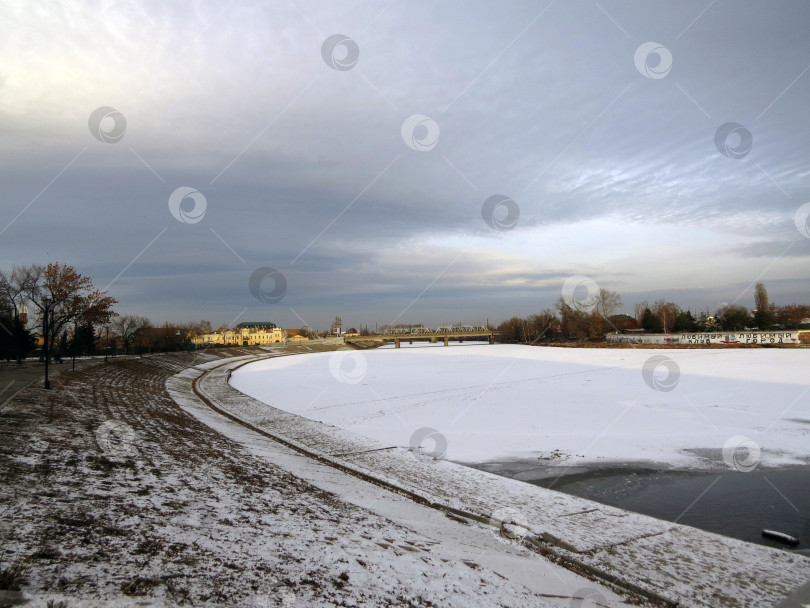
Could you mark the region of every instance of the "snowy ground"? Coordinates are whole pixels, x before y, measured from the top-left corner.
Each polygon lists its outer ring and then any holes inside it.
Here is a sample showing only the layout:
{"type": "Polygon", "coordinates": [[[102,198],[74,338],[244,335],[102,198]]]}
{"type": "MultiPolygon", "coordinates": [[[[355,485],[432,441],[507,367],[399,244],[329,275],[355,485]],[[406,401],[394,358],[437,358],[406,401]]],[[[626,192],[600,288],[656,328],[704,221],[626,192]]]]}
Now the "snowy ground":
{"type": "Polygon", "coordinates": [[[503,542],[486,527],[454,518],[308,459],[203,409],[190,414],[189,397],[180,397],[186,412],[165,392],[166,379],[222,364],[218,357],[309,350],[295,349],[222,349],[209,354],[177,354],[103,363],[54,378],[52,391],[29,387],[0,408],[0,607],[26,599],[31,607],[126,608],[133,606],[355,607],[510,606],[565,608],[575,603],[615,607],[624,605],[624,598],[519,546],[503,542]],[[289,474],[291,467],[302,472],[300,477],[289,474]]]}
{"type": "MultiPolygon", "coordinates": [[[[477,356],[496,347],[466,348],[401,349],[397,351],[317,353],[318,347],[234,349],[116,361],[57,376],[50,392],[31,386],[3,404],[0,416],[0,607],[9,599],[31,599],[30,606],[61,605],[73,608],[143,606],[484,606],[620,606],[635,602],[560,566],[568,567],[688,606],[770,606],[810,575],[810,559],[637,515],[402,449],[375,451],[379,442],[282,411],[240,394],[226,383],[230,368],[257,356],[312,352],[300,357],[283,357],[285,368],[296,369],[297,361],[325,360],[328,375],[322,391],[346,384],[360,388],[378,355],[477,356]],[[231,419],[202,404],[192,389],[192,379],[199,378],[196,389],[212,398],[231,419]],[[311,459],[283,446],[301,446],[319,456],[311,459]],[[561,561],[559,566],[534,551],[561,561]]],[[[297,388],[304,392],[315,379],[304,377],[297,388]]],[[[287,400],[298,393],[292,389],[277,394],[287,400]]]]}
{"type": "Polygon", "coordinates": [[[450,460],[473,463],[512,458],[532,458],[563,466],[647,461],[682,468],[745,468],[806,464],[810,458],[810,349],[707,350],[703,349],[575,349],[531,347],[516,345],[471,345],[448,348],[415,342],[414,348],[343,351],[267,360],[243,367],[232,374],[231,384],[240,391],[280,408],[378,440],[384,445],[408,446],[420,441],[425,451],[442,452],[450,460]]]}
{"type": "MultiPolygon", "coordinates": [[[[208,426],[247,449],[257,458],[289,471],[297,478],[334,495],[340,500],[376,515],[394,530],[403,529],[410,535],[398,546],[393,535],[379,536],[376,541],[382,548],[373,555],[375,566],[382,569],[388,586],[410,585],[413,591],[424,589],[423,595],[444,606],[472,601],[480,605],[490,604],[489,576],[496,575],[495,584],[498,588],[496,604],[567,607],[582,599],[584,606],[621,607],[628,601],[604,586],[549,561],[522,546],[495,533],[491,527],[472,521],[466,521],[349,474],[274,441],[210,409],[190,391],[190,382],[199,376],[202,369],[210,369],[222,363],[213,362],[174,376],[167,384],[169,393],[184,410],[208,426]],[[432,570],[440,561],[443,581],[437,586],[423,581],[434,578],[432,570]],[[457,577],[458,587],[447,586],[447,576],[457,577]],[[407,563],[413,557],[417,567],[407,563]],[[455,564],[463,564],[467,568],[457,568],[455,564]]],[[[264,419],[267,428],[279,428],[264,419]]]]}

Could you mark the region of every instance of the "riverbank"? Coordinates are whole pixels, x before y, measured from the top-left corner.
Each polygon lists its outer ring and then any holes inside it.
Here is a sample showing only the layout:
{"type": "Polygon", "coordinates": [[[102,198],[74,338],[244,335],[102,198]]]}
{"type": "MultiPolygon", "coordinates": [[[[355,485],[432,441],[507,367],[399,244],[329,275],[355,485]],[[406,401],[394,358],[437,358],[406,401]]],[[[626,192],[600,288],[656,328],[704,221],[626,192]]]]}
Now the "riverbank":
{"type": "MultiPolygon", "coordinates": [[[[219,365],[226,359],[271,354],[263,349],[222,349],[211,353],[173,354],[115,361],[55,376],[50,392],[33,385],[9,400],[0,414],[0,605],[65,606],[72,608],[110,608],[184,606],[354,606],[358,607],[503,606],[561,608],[592,594],[603,605],[621,607],[626,599],[606,587],[542,559],[522,546],[505,544],[482,524],[466,522],[353,477],[348,478],[316,460],[284,452],[283,446],[239,427],[238,442],[224,429],[215,429],[186,412],[167,393],[165,383],[179,373],[201,373],[195,366],[219,365]],[[293,462],[302,471],[298,477],[287,471],[293,462]]],[[[292,347],[271,351],[287,354],[309,350],[292,347]]]]}
{"type": "Polygon", "coordinates": [[[290,605],[517,606],[566,607],[589,600],[600,605],[731,606],[772,605],[810,575],[810,560],[638,515],[464,467],[408,449],[394,448],[257,402],[227,385],[234,368],[260,357],[307,351],[269,348],[172,355],[116,362],[58,376],[52,391],[27,388],[0,413],[0,463],[5,474],[0,490],[0,572],[9,592],[32,605],[62,602],[76,608],[184,605],[290,605]]]}

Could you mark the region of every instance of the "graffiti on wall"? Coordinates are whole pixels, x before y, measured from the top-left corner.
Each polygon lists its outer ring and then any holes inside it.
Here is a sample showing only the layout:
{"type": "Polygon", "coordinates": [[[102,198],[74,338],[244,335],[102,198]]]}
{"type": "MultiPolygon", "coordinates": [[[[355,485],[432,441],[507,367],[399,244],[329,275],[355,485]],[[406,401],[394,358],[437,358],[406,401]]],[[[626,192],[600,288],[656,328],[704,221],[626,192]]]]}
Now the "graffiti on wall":
{"type": "Polygon", "coordinates": [[[754,331],[748,332],[694,333],[677,334],[606,335],[606,341],[620,343],[647,344],[763,344],[810,344],[810,331],[783,331],[775,332],[754,331]]]}

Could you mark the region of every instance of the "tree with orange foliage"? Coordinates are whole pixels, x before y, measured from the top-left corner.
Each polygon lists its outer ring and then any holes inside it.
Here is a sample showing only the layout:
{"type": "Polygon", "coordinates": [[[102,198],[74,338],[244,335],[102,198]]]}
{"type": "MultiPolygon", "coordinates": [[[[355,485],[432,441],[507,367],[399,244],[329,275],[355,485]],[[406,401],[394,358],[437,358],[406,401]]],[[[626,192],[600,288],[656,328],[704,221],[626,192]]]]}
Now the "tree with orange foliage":
{"type": "Polygon", "coordinates": [[[95,290],[91,279],[78,273],[72,266],[55,262],[45,266],[33,265],[24,269],[29,279],[28,288],[25,294],[27,300],[39,310],[41,328],[46,302],[48,307],[48,332],[49,350],[51,350],[55,340],[70,323],[100,325],[107,323],[115,314],[111,307],[118,302],[106,292],[95,290]]]}

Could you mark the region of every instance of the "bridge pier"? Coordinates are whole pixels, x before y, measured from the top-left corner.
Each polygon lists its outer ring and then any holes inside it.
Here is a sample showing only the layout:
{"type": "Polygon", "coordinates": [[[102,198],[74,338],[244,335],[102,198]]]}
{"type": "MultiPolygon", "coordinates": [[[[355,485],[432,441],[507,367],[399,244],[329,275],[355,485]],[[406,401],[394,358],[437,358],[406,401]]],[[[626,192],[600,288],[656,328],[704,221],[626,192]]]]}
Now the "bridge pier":
{"type": "Polygon", "coordinates": [[[400,348],[400,340],[399,338],[395,338],[395,348],[400,348]]]}
{"type": "Polygon", "coordinates": [[[437,339],[436,337],[432,337],[431,339],[430,337],[430,343],[434,344],[437,343],[437,339]]]}
{"type": "Polygon", "coordinates": [[[494,335],[490,334],[489,337],[489,344],[494,344],[494,335]]]}
{"type": "Polygon", "coordinates": [[[449,340],[448,336],[444,336],[444,344],[445,346],[449,346],[449,340]]]}

